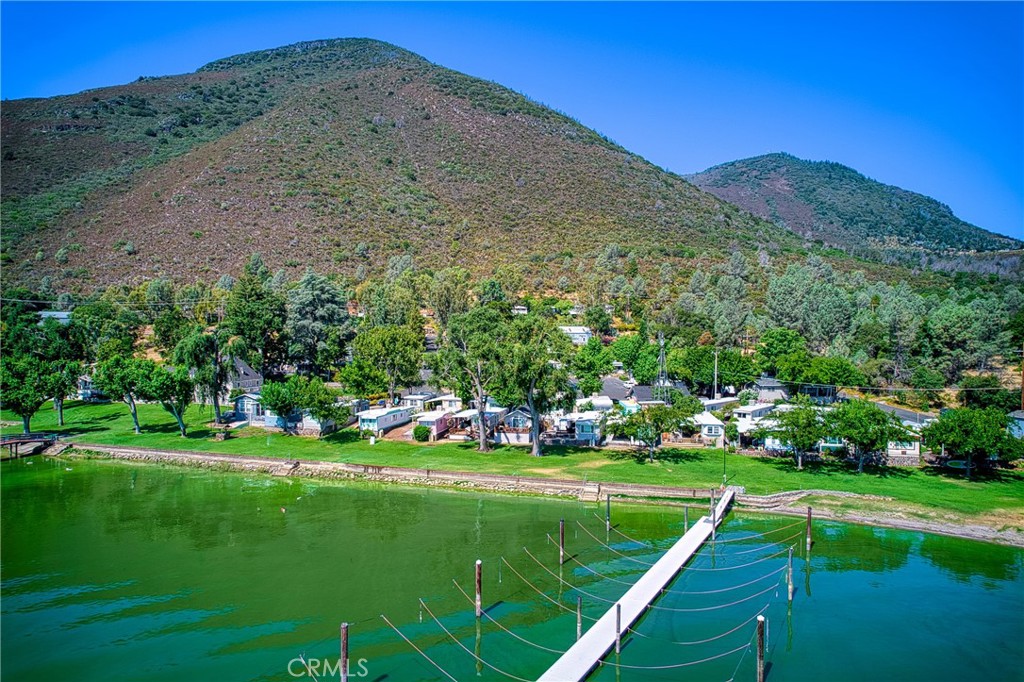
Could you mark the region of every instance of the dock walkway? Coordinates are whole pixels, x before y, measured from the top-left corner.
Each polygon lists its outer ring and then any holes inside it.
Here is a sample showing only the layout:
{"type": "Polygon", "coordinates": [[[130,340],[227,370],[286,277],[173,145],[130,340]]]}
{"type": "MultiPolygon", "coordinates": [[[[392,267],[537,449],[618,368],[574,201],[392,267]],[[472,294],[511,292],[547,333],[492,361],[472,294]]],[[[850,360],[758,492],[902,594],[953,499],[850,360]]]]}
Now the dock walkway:
{"type": "MultiPolygon", "coordinates": [[[[621,606],[621,632],[626,632],[644,613],[685,565],[697,552],[712,532],[712,520],[707,516],[703,516],[617,601],[621,606]]],[[[582,681],[614,646],[616,638],[616,606],[612,607],[567,651],[539,678],[537,682],[555,682],[582,681]]],[[[715,519],[719,525],[733,499],[734,492],[728,489],[716,506],[715,519]]]]}

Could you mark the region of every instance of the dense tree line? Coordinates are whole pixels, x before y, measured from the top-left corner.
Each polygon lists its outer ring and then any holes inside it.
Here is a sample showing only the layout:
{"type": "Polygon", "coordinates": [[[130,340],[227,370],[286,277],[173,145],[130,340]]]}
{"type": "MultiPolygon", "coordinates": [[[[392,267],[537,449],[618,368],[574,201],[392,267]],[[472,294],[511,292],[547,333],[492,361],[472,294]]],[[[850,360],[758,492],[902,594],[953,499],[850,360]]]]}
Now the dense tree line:
{"type": "MultiPolygon", "coordinates": [[[[7,290],[3,314],[3,403],[14,411],[30,415],[45,401],[55,397],[58,409],[84,366],[95,365],[98,382],[133,411],[136,399],[159,400],[178,420],[185,378],[219,418],[226,381],[236,359],[244,359],[272,384],[294,374],[313,380],[340,382],[348,394],[394,399],[399,389],[421,383],[421,369],[431,367],[438,382],[483,405],[488,397],[526,406],[535,417],[576,396],[596,394],[616,361],[639,383],[650,383],[658,374],[658,332],[665,336],[668,375],[707,395],[715,386],[740,388],[764,373],[788,382],[859,387],[907,387],[928,399],[957,381],[974,390],[961,393],[964,406],[1006,409],[1019,394],[999,387],[997,377],[984,373],[995,356],[1006,356],[1024,340],[1024,296],[1019,285],[997,281],[934,292],[913,291],[908,285],[868,281],[861,273],[841,274],[816,256],[774,272],[767,258],[753,265],[740,253],[711,269],[697,268],[674,299],[663,291],[654,296],[637,270],[635,257],[612,245],[599,255],[597,272],[627,279],[601,292],[582,293],[583,313],[574,318],[568,314],[574,302],[561,297],[524,295],[522,272],[506,266],[477,282],[462,267],[420,271],[411,257],[393,257],[387,278],[358,280],[307,271],[296,279],[270,269],[254,254],[239,277],[177,286],[161,278],[136,287],[112,287],[79,300],[65,294],[48,304],[18,303],[12,299],[36,300],[39,293],[7,290]],[[596,336],[580,349],[573,349],[556,325],[569,323],[588,325],[596,336]],[[37,311],[45,306],[70,309],[71,324],[39,323],[37,311]],[[425,331],[437,339],[438,351],[425,356],[425,331]],[[512,305],[526,305],[529,315],[512,315],[512,305]],[[164,375],[182,379],[172,388],[164,375]]],[[[663,290],[678,277],[668,271],[658,274],[663,290]]],[[[291,397],[305,395],[293,385],[291,397]]]]}

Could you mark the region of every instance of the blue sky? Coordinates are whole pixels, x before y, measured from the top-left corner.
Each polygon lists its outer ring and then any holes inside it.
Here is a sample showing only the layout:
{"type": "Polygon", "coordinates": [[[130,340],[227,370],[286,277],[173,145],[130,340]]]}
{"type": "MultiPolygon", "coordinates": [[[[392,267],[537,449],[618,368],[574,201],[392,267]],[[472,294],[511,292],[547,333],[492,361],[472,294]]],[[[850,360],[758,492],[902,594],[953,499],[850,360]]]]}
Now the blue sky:
{"type": "Polygon", "coordinates": [[[715,164],[774,151],[785,151],[805,159],[839,161],[877,180],[930,195],[949,205],[958,216],[987,229],[1024,239],[1024,3],[558,3],[98,3],[4,2],[0,4],[0,93],[5,98],[47,96],[131,81],[139,76],[184,73],[223,56],[320,37],[371,37],[395,43],[447,67],[498,82],[567,113],[655,163],[678,173],[696,172],[715,164]]]}

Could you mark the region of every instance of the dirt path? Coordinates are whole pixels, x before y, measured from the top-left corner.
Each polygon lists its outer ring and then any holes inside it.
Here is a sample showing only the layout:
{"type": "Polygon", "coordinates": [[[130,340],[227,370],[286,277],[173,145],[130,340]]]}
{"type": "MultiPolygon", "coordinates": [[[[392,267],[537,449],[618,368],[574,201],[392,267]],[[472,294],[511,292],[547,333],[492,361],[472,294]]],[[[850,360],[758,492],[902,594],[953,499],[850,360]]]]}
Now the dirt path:
{"type": "MultiPolygon", "coordinates": [[[[817,506],[813,506],[813,514],[815,518],[825,518],[850,523],[924,532],[982,541],[1024,548],[1024,532],[1014,528],[1000,528],[984,525],[923,520],[909,517],[897,508],[890,510],[841,509],[819,496],[815,501],[817,506]]],[[[808,505],[798,501],[781,506],[746,510],[765,513],[804,516],[808,505]]]]}

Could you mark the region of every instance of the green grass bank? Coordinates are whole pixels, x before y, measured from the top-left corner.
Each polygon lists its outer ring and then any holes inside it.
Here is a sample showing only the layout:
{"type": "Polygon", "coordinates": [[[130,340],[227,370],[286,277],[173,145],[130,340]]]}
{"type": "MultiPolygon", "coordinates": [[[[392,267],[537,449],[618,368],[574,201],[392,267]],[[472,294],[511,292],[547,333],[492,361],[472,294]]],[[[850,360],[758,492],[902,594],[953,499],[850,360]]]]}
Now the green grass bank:
{"type": "MultiPolygon", "coordinates": [[[[891,507],[911,516],[955,522],[971,522],[1006,528],[1024,528],[1024,472],[1002,470],[967,481],[954,472],[931,467],[918,469],[879,467],[857,474],[855,466],[835,461],[811,463],[798,472],[791,459],[752,458],[715,449],[689,450],[666,448],[660,451],[658,460],[651,464],[640,453],[582,448],[547,448],[544,458],[531,457],[526,449],[507,445],[486,454],[477,453],[473,444],[452,443],[424,444],[383,440],[371,445],[348,429],[320,440],[267,432],[258,428],[237,429],[227,441],[214,440],[210,411],[194,406],[187,411],[188,438],[181,438],[172,417],[155,405],[139,405],[142,434],[134,434],[128,408],[121,403],[97,404],[69,402],[65,409],[65,427],[58,427],[56,413],[48,404],[33,417],[32,430],[61,432],[73,443],[141,447],[245,455],[503,474],[508,475],[692,487],[716,487],[722,483],[723,465],[730,484],[744,486],[749,493],[760,495],[800,489],[831,490],[892,497],[891,507]]],[[[3,434],[20,432],[20,419],[3,410],[3,434]]],[[[847,501],[843,505],[856,507],[861,502],[847,501]]],[[[863,504],[877,508],[878,501],[863,504]]]]}

